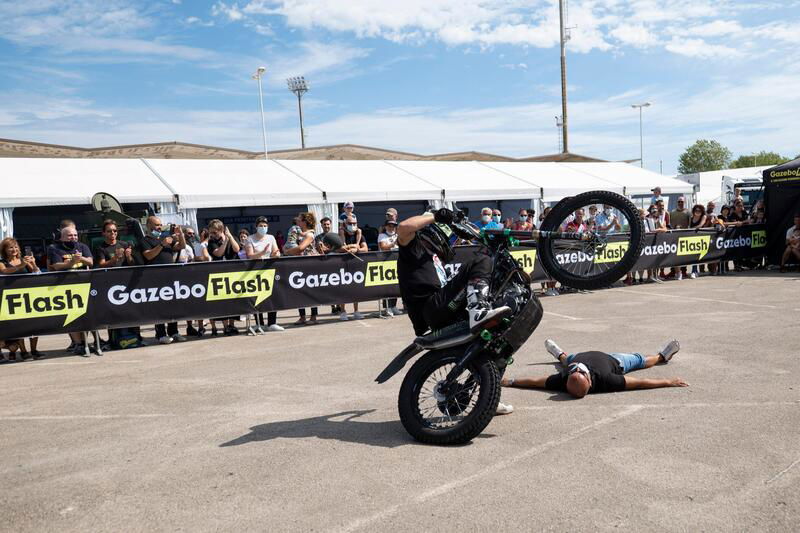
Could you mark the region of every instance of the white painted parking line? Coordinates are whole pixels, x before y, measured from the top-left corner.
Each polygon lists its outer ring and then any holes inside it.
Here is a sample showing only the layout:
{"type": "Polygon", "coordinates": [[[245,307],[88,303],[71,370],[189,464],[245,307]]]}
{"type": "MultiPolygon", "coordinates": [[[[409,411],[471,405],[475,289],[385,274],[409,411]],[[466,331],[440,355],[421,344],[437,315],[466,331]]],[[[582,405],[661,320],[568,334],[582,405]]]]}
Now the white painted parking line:
{"type": "Polygon", "coordinates": [[[689,300],[703,301],[727,304],[731,304],[741,306],[777,309],[779,306],[760,304],[754,304],[743,302],[724,300],[688,296],[667,294],[658,292],[654,293],[635,290],[621,289],[614,289],[618,292],[651,296],[674,298],[689,300]]]}
{"type": "Polygon", "coordinates": [[[62,362],[58,361],[48,362],[37,362],[32,365],[27,365],[28,367],[47,366],[55,366],[59,365],[63,366],[76,365],[99,364],[132,364],[141,363],[141,360],[131,360],[127,361],[119,360],[102,360],[94,359],[92,360],[86,360],[68,361],[62,362]]]}
{"type": "Polygon", "coordinates": [[[153,418],[170,417],[176,415],[161,413],[156,414],[112,414],[80,415],[32,415],[28,416],[24,415],[14,416],[16,415],[0,416],[0,420],[7,421],[27,421],[50,420],[69,420],[92,419],[122,419],[131,418],[135,419],[146,418],[153,418]]]}
{"type": "Polygon", "coordinates": [[[773,482],[778,479],[794,467],[799,464],[800,464],[800,458],[792,463],[786,468],[771,478],[767,480],[763,483],[768,484],[769,484],[773,482]]]}
{"type": "Polygon", "coordinates": [[[552,315],[558,317],[576,321],[578,320],[582,320],[581,318],[575,317],[570,316],[552,312],[548,311],[544,311],[544,314],[548,315],[552,315]]]}
{"type": "Polygon", "coordinates": [[[358,320],[357,323],[358,324],[364,327],[371,328],[369,327],[373,327],[365,321],[363,320],[358,320]]]}
{"type": "Polygon", "coordinates": [[[484,477],[505,469],[521,461],[540,454],[562,445],[581,436],[586,433],[597,428],[617,421],[634,414],[642,409],[641,405],[628,406],[616,414],[600,419],[589,425],[572,432],[562,437],[540,444],[521,453],[493,464],[476,473],[441,485],[411,498],[407,501],[382,510],[374,514],[356,520],[347,525],[342,531],[354,531],[365,528],[371,524],[381,521],[395,514],[407,505],[419,504],[435,498],[440,497],[454,489],[461,487],[484,477]]]}

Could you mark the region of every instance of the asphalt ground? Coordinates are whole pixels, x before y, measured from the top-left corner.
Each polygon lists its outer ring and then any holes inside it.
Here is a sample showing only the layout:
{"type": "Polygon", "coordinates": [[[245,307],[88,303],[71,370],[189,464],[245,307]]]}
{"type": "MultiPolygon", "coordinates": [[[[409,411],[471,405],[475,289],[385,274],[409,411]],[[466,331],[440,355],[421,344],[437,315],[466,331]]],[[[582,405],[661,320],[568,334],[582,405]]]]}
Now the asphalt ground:
{"type": "MultiPolygon", "coordinates": [[[[6,531],[291,530],[295,531],[496,530],[721,530],[796,531],[800,518],[800,278],[797,274],[755,273],[637,286],[544,298],[545,318],[509,369],[511,377],[553,373],[555,360],[543,350],[543,340],[551,336],[566,350],[657,351],[668,338],[679,338],[683,347],[670,364],[639,372],[639,376],[682,376],[691,387],[592,395],[580,400],[549,392],[504,389],[502,400],[516,406],[514,414],[495,418],[480,437],[461,447],[431,447],[412,442],[397,419],[396,398],[402,375],[381,386],[372,380],[412,337],[407,317],[324,323],[255,337],[216,338],[81,358],[70,356],[0,366],[3,406],[0,415],[1,528],[6,531]]],[[[65,336],[42,338],[44,350],[64,350],[65,336]]],[[[287,312],[278,321],[294,320],[287,312]]]]}

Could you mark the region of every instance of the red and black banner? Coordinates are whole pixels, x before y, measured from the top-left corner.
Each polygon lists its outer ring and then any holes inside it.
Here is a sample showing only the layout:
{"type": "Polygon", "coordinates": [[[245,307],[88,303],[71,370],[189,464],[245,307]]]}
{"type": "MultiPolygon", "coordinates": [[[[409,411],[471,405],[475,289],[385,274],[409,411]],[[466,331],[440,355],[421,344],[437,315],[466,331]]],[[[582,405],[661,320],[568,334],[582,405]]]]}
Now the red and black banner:
{"type": "MultiPolygon", "coordinates": [[[[229,261],[105,269],[86,271],[0,276],[0,340],[70,331],[84,331],[261,312],[398,297],[396,253],[370,252],[355,257],[347,254],[255,260],[229,261]]],[[[762,255],[766,245],[766,231],[763,226],[746,226],[719,233],[706,231],[680,231],[647,235],[644,250],[634,270],[758,256],[762,255]]],[[[576,252],[557,257],[561,263],[585,263],[589,267],[615,261],[617,245],[596,256],[576,252]]],[[[534,280],[543,281],[548,277],[538,262],[536,249],[518,249],[511,252],[534,280]]],[[[458,254],[450,268],[458,267],[458,254]]]]}

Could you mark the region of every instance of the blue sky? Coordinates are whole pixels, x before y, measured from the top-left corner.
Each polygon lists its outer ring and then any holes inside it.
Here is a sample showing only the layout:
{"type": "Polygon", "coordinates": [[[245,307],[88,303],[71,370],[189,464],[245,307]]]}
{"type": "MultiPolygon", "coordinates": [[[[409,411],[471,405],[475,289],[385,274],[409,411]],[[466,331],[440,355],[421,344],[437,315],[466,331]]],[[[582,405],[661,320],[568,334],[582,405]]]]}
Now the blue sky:
{"type": "MultiPolygon", "coordinates": [[[[287,76],[306,75],[312,86],[304,102],[308,146],[353,143],[423,153],[477,150],[515,156],[539,155],[557,152],[556,115],[561,114],[557,0],[326,0],[152,1],[28,0],[24,2],[0,1],[0,137],[89,147],[177,140],[187,142],[261,150],[256,82],[249,77],[260,64],[268,68],[264,97],[270,150],[299,146],[296,102],[284,83],[287,76]]],[[[684,148],[699,138],[717,139],[738,155],[768,149],[792,156],[800,152],[796,124],[800,118],[800,57],[796,28],[800,26],[800,0],[572,0],[569,4],[570,41],[568,47],[570,147],[573,152],[614,160],[639,157],[638,114],[629,104],[646,101],[654,103],[644,111],[645,167],[671,175],[684,148]]]]}

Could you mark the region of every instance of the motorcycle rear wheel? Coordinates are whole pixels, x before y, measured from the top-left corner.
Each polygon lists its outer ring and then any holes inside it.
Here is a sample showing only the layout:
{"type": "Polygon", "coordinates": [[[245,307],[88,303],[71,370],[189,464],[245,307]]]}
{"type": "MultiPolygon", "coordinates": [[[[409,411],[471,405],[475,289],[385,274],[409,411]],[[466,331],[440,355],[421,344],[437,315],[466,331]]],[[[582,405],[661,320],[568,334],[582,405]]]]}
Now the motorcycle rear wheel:
{"type": "Polygon", "coordinates": [[[463,355],[463,346],[444,350],[432,351],[420,358],[411,368],[404,378],[398,397],[398,409],[402,424],[413,438],[423,443],[441,445],[462,444],[470,441],[482,432],[493,418],[500,398],[500,382],[498,368],[492,360],[482,357],[472,362],[458,378],[454,392],[447,394],[437,393],[436,386],[463,355]]]}

